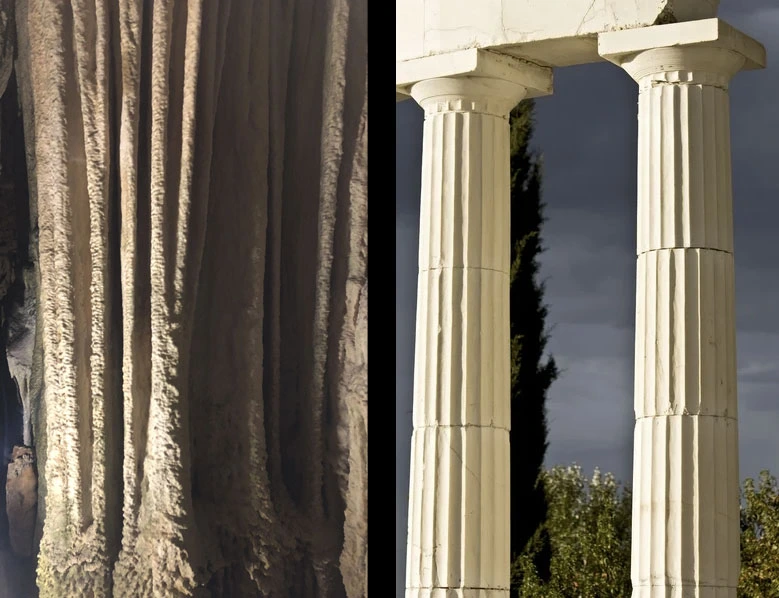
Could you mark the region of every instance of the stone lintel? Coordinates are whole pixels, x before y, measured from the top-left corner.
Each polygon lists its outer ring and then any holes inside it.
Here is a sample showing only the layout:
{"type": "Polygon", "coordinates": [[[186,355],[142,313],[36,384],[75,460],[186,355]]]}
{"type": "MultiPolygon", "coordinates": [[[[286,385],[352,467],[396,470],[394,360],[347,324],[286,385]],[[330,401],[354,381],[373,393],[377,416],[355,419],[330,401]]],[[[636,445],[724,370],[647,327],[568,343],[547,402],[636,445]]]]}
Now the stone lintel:
{"type": "Polygon", "coordinates": [[[451,52],[468,48],[497,49],[503,53],[522,57],[547,66],[570,66],[599,60],[595,37],[602,32],[646,27],[658,24],[704,19],[717,16],[718,0],[396,0],[396,62],[451,52]]]}
{"type": "Polygon", "coordinates": [[[534,64],[521,59],[500,54],[487,50],[469,49],[404,61],[396,62],[396,101],[410,98],[410,89],[414,84],[428,79],[458,77],[478,77],[491,78],[508,81],[521,85],[527,89],[527,97],[537,97],[551,94],[553,90],[553,76],[552,69],[534,64]]]}
{"type": "Polygon", "coordinates": [[[647,27],[636,29],[603,33],[598,36],[598,52],[604,58],[620,66],[629,58],[645,51],[660,48],[674,48],[700,46],[728,50],[744,57],[743,70],[747,70],[764,68],[766,64],[766,51],[762,44],[718,18],[700,20],[647,27]]]}

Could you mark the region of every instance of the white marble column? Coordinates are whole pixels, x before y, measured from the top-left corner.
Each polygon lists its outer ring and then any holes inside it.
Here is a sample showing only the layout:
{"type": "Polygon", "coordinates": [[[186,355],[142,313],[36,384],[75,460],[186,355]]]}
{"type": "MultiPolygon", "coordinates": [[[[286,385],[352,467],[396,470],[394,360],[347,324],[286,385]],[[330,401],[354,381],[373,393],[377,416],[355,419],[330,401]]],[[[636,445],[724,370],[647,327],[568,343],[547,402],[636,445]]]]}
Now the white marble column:
{"type": "Polygon", "coordinates": [[[509,483],[510,367],[509,312],[510,218],[509,111],[525,96],[526,88],[514,82],[481,77],[436,78],[416,83],[411,90],[412,96],[425,109],[414,396],[406,596],[410,597],[507,597],[509,586],[509,483]]]}
{"type": "MultiPolygon", "coordinates": [[[[645,49],[620,55],[615,60],[639,83],[637,285],[635,369],[635,423],[633,492],[632,575],[633,598],[735,598],[739,572],[739,486],[731,167],[728,86],[730,78],[746,64],[745,56],[722,42],[645,49]]],[[[630,41],[630,32],[623,33],[617,40],[630,41]]]]}

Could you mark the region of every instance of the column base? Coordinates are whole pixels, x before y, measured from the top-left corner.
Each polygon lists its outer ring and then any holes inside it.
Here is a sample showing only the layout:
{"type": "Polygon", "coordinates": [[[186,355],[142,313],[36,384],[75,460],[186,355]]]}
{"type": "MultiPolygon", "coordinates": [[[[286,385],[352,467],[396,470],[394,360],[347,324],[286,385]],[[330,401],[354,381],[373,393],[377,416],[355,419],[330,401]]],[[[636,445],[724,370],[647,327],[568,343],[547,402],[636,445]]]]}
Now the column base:
{"type": "Polygon", "coordinates": [[[737,588],[733,587],[720,587],[688,585],[681,586],[659,585],[657,586],[643,586],[633,589],[632,598],[737,598],[737,588]]]}
{"type": "Polygon", "coordinates": [[[509,589],[471,588],[407,588],[405,594],[405,598],[509,598],[509,589]]]}

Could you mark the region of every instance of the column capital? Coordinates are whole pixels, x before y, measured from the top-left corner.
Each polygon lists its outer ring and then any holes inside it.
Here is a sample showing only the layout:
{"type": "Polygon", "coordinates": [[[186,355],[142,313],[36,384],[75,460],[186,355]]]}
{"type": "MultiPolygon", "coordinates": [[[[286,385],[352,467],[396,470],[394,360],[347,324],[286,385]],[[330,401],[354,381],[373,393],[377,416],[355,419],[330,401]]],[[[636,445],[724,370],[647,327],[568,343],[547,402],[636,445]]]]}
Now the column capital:
{"type": "Polygon", "coordinates": [[[726,86],[732,76],[739,71],[764,68],[766,63],[766,50],[760,43],[718,18],[610,32],[598,36],[598,51],[601,56],[623,68],[636,81],[707,84],[726,86]]]}
{"type": "Polygon", "coordinates": [[[426,115],[447,112],[473,112],[506,118],[513,107],[528,95],[528,88],[512,81],[483,77],[450,77],[423,80],[411,86],[411,95],[424,110],[426,115]]]}
{"type": "Polygon", "coordinates": [[[512,56],[503,55],[492,51],[473,48],[449,53],[425,57],[396,63],[396,96],[413,96],[420,104],[424,101],[429,104],[435,96],[448,97],[462,96],[470,98],[476,96],[481,98],[494,96],[495,100],[502,99],[506,101],[514,100],[505,112],[507,112],[524,97],[537,97],[551,94],[553,86],[553,73],[551,68],[537,65],[512,56]]]}

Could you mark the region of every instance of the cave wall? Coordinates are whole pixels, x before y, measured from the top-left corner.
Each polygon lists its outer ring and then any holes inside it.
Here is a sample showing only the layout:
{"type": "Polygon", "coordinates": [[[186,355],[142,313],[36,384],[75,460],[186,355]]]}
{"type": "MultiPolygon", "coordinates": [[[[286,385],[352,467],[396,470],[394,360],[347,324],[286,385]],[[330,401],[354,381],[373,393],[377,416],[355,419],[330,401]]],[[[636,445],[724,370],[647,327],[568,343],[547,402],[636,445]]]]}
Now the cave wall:
{"type": "Polygon", "coordinates": [[[367,43],[366,0],[173,1],[20,0],[16,4],[16,73],[20,89],[29,186],[31,257],[26,292],[35,299],[33,313],[27,312],[28,401],[39,474],[37,584],[41,596],[367,596],[367,43]]]}

